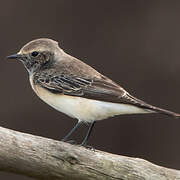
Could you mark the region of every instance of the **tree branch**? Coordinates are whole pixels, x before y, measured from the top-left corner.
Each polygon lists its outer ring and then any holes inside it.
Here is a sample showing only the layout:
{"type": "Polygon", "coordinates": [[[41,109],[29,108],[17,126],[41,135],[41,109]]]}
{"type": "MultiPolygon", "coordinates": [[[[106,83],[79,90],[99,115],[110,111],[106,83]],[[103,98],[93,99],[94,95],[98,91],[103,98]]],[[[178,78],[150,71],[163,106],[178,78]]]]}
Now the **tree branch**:
{"type": "Polygon", "coordinates": [[[152,179],[150,180],[180,179],[180,171],[166,168],[155,165],[143,159],[133,158],[122,156],[112,154],[96,150],[94,151],[81,147],[46,138],[18,132],[4,128],[0,127],[0,170],[2,171],[11,172],[19,174],[23,174],[27,176],[33,177],[37,179],[50,180],[70,180],[74,179],[81,180],[128,180],[132,180],[139,179],[137,180],[152,179]]]}

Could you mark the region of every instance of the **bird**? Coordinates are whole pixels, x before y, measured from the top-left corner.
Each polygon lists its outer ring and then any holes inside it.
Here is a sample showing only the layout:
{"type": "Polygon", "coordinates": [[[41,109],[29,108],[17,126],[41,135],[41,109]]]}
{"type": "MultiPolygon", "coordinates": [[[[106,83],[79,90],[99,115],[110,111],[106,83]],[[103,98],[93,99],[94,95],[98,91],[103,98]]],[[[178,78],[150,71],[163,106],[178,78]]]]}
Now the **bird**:
{"type": "Polygon", "coordinates": [[[68,54],[62,49],[60,47],[57,41],[46,38],[39,38],[29,42],[22,47],[18,53],[9,56],[6,58],[20,60],[28,71],[30,83],[32,88],[39,98],[52,107],[61,112],[77,120],[76,124],[66,136],[61,140],[67,142],[72,133],[78,128],[81,123],[85,123],[89,125],[88,130],[81,144],[82,146],[86,146],[91,133],[94,126],[97,121],[118,115],[131,114],[158,113],[168,115],[175,118],[179,118],[180,114],[154,106],[147,103],[133,96],[122,87],[84,62],[68,54]]]}

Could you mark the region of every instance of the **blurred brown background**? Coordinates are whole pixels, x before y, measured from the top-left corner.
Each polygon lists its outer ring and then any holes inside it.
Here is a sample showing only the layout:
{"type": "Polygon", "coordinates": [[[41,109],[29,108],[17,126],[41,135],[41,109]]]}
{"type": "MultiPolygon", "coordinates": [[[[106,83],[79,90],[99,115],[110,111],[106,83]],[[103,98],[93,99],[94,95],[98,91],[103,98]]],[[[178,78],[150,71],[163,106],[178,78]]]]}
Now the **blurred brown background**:
{"type": "MultiPolygon", "coordinates": [[[[152,0],[118,0],[108,1],[60,0],[46,1],[42,0],[36,1],[31,0],[27,1],[21,0],[16,1],[12,0],[0,1],[0,80],[1,84],[0,103],[0,125],[15,130],[60,140],[72,127],[77,122],[61,113],[51,108],[43,102],[35,95],[30,86],[27,73],[20,62],[6,60],[6,56],[17,52],[24,44],[33,39],[43,37],[47,37],[59,41],[60,46],[67,52],[94,67],[99,71],[119,83],[127,90],[135,96],[155,105],[178,112],[180,112],[180,78],[180,1],[152,0]]],[[[173,168],[180,169],[180,120],[173,119],[165,116],[155,115],[133,115],[119,116],[102,121],[97,123],[89,143],[94,147],[101,150],[127,156],[140,157],[162,166],[173,168]]],[[[31,178],[0,172],[0,179],[7,180],[30,180],[31,178]]],[[[81,129],[76,134],[78,140],[85,131],[81,129]]]]}

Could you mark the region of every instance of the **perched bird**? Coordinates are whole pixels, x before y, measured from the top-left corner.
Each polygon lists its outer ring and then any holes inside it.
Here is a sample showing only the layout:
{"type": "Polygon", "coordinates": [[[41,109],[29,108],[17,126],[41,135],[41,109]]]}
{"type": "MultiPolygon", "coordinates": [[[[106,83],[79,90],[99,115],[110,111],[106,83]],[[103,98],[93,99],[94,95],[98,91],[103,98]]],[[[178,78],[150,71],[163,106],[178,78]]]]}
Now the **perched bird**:
{"type": "Polygon", "coordinates": [[[90,123],[88,131],[81,145],[86,145],[89,137],[94,125],[95,121],[102,120],[116,115],[127,114],[154,113],[154,112],[168,115],[174,117],[180,117],[180,114],[156,107],[149,104],[134,97],[117,84],[88,65],[76,58],[66,53],[59,47],[57,42],[53,40],[45,38],[41,38],[32,41],[23,46],[20,51],[16,54],[7,57],[10,59],[17,59],[22,62],[29,73],[29,77],[32,88],[39,97],[45,102],[57,110],[66,114],[73,118],[77,118],[78,122],[68,134],[62,140],[66,141],[72,133],[80,124],[82,122],[90,123]]]}

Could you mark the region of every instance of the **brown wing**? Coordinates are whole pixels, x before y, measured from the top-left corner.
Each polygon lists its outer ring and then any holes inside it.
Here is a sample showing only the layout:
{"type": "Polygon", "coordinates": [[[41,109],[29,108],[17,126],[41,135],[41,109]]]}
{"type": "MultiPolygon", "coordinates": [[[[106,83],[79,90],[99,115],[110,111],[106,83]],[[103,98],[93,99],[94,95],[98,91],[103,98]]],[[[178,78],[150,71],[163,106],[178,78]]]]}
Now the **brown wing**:
{"type": "Polygon", "coordinates": [[[63,74],[57,75],[50,75],[44,74],[40,73],[42,74],[36,74],[33,79],[35,84],[38,84],[45,88],[53,93],[61,93],[66,95],[77,96],[78,96],[91,99],[100,100],[111,102],[120,102],[123,97],[126,93],[126,91],[113,82],[107,78],[103,76],[100,80],[100,78],[90,79],[80,77],[76,77],[64,75],[63,74]]]}
{"type": "Polygon", "coordinates": [[[83,97],[96,100],[100,100],[108,102],[119,103],[134,105],[138,107],[142,108],[169,115],[175,117],[179,117],[180,115],[176,113],[156,107],[146,103],[132,96],[128,93],[125,90],[109,79],[103,76],[100,78],[91,79],[79,77],[67,76],[62,74],[54,75],[40,74],[36,74],[33,79],[34,83],[39,85],[53,93],[58,93],[66,95],[83,97]]]}

